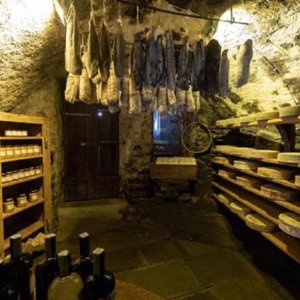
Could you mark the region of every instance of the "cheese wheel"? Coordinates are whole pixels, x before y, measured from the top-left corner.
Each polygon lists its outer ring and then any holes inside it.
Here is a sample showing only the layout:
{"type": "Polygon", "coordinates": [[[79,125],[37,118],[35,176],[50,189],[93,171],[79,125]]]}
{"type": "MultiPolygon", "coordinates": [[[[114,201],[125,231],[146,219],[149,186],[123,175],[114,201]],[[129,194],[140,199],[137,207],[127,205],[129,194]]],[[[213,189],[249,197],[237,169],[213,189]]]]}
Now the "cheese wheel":
{"type": "Polygon", "coordinates": [[[227,124],[226,120],[217,120],[216,122],[216,126],[221,127],[226,127],[227,125],[227,124]]]}
{"type": "Polygon", "coordinates": [[[226,127],[227,126],[232,126],[236,125],[234,126],[239,126],[239,118],[232,118],[225,120],[226,127]]]}
{"type": "Polygon", "coordinates": [[[248,156],[249,154],[253,149],[248,147],[237,147],[233,149],[232,150],[232,154],[243,156],[248,156]]]}
{"type": "Polygon", "coordinates": [[[276,227],[276,225],[257,214],[248,214],[246,217],[246,225],[252,229],[255,230],[262,232],[269,232],[273,231],[276,227]]]}
{"type": "Polygon", "coordinates": [[[235,178],[237,174],[236,172],[230,170],[226,170],[220,169],[218,171],[218,175],[224,176],[226,177],[235,178]]]}
{"type": "Polygon", "coordinates": [[[294,201],[297,199],[298,195],[299,194],[295,191],[291,190],[285,188],[270,184],[265,184],[267,185],[262,185],[261,188],[262,195],[263,195],[271,199],[271,200],[290,201],[294,201]]]}
{"type": "Polygon", "coordinates": [[[226,164],[231,164],[232,162],[232,160],[228,158],[224,157],[223,157],[218,156],[214,158],[213,161],[213,162],[217,163],[226,164]]]}
{"type": "Polygon", "coordinates": [[[300,175],[295,175],[295,185],[299,187],[300,187],[300,175]]]}
{"type": "Polygon", "coordinates": [[[279,216],[279,228],[283,231],[290,235],[295,237],[300,238],[300,216],[294,213],[290,212],[286,213],[281,213],[279,216]]]}
{"type": "Polygon", "coordinates": [[[250,152],[250,157],[260,159],[277,159],[278,153],[278,151],[272,150],[261,150],[255,149],[250,152]]]}
{"type": "Polygon", "coordinates": [[[261,112],[257,114],[256,115],[256,119],[257,121],[261,121],[265,120],[274,119],[279,117],[279,112],[277,111],[274,111],[270,112],[261,112]]]}
{"type": "Polygon", "coordinates": [[[283,152],[278,154],[278,161],[282,162],[291,163],[300,163],[300,153],[298,152],[283,152]]]}
{"type": "Polygon", "coordinates": [[[257,175],[258,174],[267,178],[282,180],[286,180],[291,179],[294,175],[293,171],[281,168],[275,167],[258,167],[257,171],[257,175]]]}
{"type": "Polygon", "coordinates": [[[235,146],[225,145],[217,145],[216,147],[216,151],[224,152],[228,153],[226,152],[231,153],[236,148],[235,146]]]}
{"type": "Polygon", "coordinates": [[[252,114],[252,115],[245,116],[241,116],[239,119],[240,123],[242,124],[246,124],[252,122],[254,122],[256,119],[256,115],[252,114]]]}
{"type": "Polygon", "coordinates": [[[225,205],[229,205],[230,203],[235,201],[231,196],[223,194],[219,194],[218,197],[219,201],[225,205]]]}
{"type": "Polygon", "coordinates": [[[239,169],[244,170],[256,171],[257,167],[257,163],[256,162],[248,161],[238,160],[234,160],[234,166],[239,169]]]}
{"type": "Polygon", "coordinates": [[[261,184],[261,181],[257,179],[253,178],[249,176],[237,176],[236,179],[237,183],[241,184],[245,186],[256,188],[260,188],[261,184]]]}
{"type": "Polygon", "coordinates": [[[282,108],[279,111],[279,116],[282,117],[286,117],[295,116],[300,114],[300,105],[295,105],[297,106],[290,106],[282,108]]]}
{"type": "Polygon", "coordinates": [[[234,213],[244,215],[244,216],[250,213],[251,211],[248,207],[238,202],[231,202],[229,206],[230,210],[234,213]]]}

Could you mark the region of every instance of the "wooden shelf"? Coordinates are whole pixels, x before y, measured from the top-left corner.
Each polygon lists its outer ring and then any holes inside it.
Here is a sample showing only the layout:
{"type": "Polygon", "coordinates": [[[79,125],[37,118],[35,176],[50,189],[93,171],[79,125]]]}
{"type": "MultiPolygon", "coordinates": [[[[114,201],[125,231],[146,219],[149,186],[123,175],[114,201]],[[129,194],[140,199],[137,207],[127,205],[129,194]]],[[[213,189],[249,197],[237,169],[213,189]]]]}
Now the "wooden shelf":
{"type": "MultiPolygon", "coordinates": [[[[300,263],[300,240],[289,235],[281,231],[272,232],[270,233],[256,231],[260,234],[285,253],[290,257],[296,261],[298,263],[300,263]]],[[[228,207],[221,202],[216,194],[213,194],[213,197],[224,206],[228,208],[228,207]]],[[[237,214],[234,215],[236,215],[244,221],[245,221],[245,217],[241,215],[237,214]]]]}
{"type": "Polygon", "coordinates": [[[17,185],[23,183],[38,179],[43,177],[43,174],[40,175],[32,176],[22,179],[18,180],[17,180],[7,183],[2,184],[2,186],[3,188],[17,185]]]}
{"type": "Polygon", "coordinates": [[[38,201],[33,203],[28,202],[26,207],[19,207],[21,208],[15,207],[15,208],[13,212],[9,213],[3,213],[3,218],[4,220],[13,216],[22,212],[38,205],[44,202],[44,200],[42,199],[38,201]]]}
{"type": "Polygon", "coordinates": [[[222,185],[218,183],[214,182],[213,181],[213,186],[230,196],[237,201],[243,204],[254,211],[275,224],[279,225],[279,220],[278,218],[279,214],[285,212],[285,210],[283,210],[271,204],[258,199],[248,194],[242,190],[239,190],[234,188],[230,188],[225,185],[222,185]]]}
{"type": "Polygon", "coordinates": [[[298,214],[300,214],[300,203],[299,201],[295,202],[290,202],[277,200],[273,200],[273,199],[262,194],[260,190],[250,187],[248,187],[239,183],[235,180],[228,177],[216,174],[216,175],[224,180],[229,182],[239,187],[256,195],[282,207],[286,208],[298,214]]]}
{"type": "Polygon", "coordinates": [[[276,159],[260,159],[256,158],[248,157],[242,155],[231,153],[226,152],[217,150],[213,150],[214,153],[221,153],[222,155],[234,157],[242,158],[247,160],[256,161],[263,163],[265,163],[277,165],[283,166],[296,168],[300,168],[300,164],[292,163],[288,163],[280,162],[276,159]]]}
{"type": "Polygon", "coordinates": [[[17,157],[5,159],[1,159],[0,162],[3,163],[18,161],[23,160],[28,160],[40,158],[43,158],[43,155],[41,154],[39,155],[27,156],[17,157]]]}
{"type": "MultiPolygon", "coordinates": [[[[40,221],[37,221],[27,226],[23,229],[18,232],[18,234],[21,234],[23,240],[27,238],[34,233],[39,230],[43,228],[44,226],[44,222],[40,221]]],[[[9,248],[9,238],[4,240],[4,248],[5,250],[9,248]]]]}
{"type": "Polygon", "coordinates": [[[26,136],[18,137],[16,136],[12,137],[4,136],[0,136],[0,141],[12,141],[17,140],[17,141],[21,140],[19,141],[26,140],[42,140],[43,138],[44,137],[38,136],[28,136],[24,137],[26,136]]]}
{"type": "Polygon", "coordinates": [[[287,180],[279,180],[265,177],[256,173],[256,172],[245,170],[240,169],[230,164],[223,163],[217,162],[213,160],[213,162],[214,164],[223,166],[230,169],[235,170],[244,174],[250,175],[250,176],[254,177],[267,181],[274,183],[290,188],[300,191],[300,187],[291,182],[287,180]]]}

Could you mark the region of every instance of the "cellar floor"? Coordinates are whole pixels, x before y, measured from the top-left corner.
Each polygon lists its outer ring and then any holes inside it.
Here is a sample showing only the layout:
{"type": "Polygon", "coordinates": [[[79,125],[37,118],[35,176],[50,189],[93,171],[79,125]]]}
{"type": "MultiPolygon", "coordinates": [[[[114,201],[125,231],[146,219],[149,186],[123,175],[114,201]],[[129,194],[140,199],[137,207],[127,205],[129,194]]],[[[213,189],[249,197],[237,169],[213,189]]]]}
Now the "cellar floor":
{"type": "Polygon", "coordinates": [[[261,299],[300,299],[297,289],[299,281],[296,277],[297,272],[295,264],[279,251],[268,244],[257,234],[250,231],[239,221],[225,211],[221,211],[213,200],[202,201],[196,204],[172,203],[144,203],[128,205],[125,200],[117,199],[72,203],[59,208],[59,218],[58,251],[67,248],[71,250],[74,258],[78,255],[77,234],[83,231],[88,231],[91,235],[91,249],[99,246],[107,249],[107,268],[115,273],[117,279],[134,284],[167,299],[197,300],[202,299],[241,299],[245,300],[261,299]]]}

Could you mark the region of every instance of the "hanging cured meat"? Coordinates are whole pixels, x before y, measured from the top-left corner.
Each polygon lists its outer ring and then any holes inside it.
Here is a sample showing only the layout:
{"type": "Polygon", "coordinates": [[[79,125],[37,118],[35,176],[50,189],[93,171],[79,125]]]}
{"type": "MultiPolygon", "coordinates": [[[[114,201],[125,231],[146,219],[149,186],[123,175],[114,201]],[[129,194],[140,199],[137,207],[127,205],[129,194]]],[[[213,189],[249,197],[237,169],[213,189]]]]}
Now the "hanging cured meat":
{"type": "Polygon", "coordinates": [[[76,75],[80,75],[82,66],[81,62],[80,49],[80,40],[77,17],[74,4],[73,2],[70,6],[68,13],[66,17],[66,36],[65,59],[65,67],[66,71],[72,74],[76,75]]]}
{"type": "Polygon", "coordinates": [[[109,77],[110,72],[111,58],[111,53],[109,39],[108,33],[105,22],[104,20],[101,20],[98,38],[99,46],[99,67],[102,81],[107,81],[109,77]]]}
{"type": "Polygon", "coordinates": [[[65,94],[65,100],[71,103],[78,101],[79,97],[79,90],[80,76],[76,75],[69,74],[68,78],[67,79],[65,94]]]}
{"type": "Polygon", "coordinates": [[[198,91],[194,92],[193,91],[193,95],[195,106],[195,108],[196,112],[199,112],[201,107],[201,103],[200,98],[201,98],[200,96],[200,92],[198,91]]]}
{"type": "Polygon", "coordinates": [[[167,88],[163,87],[162,87],[160,88],[159,88],[157,101],[156,106],[156,110],[161,113],[166,113],[168,109],[167,106],[167,88]]]}
{"type": "Polygon", "coordinates": [[[88,76],[87,70],[84,67],[82,70],[82,73],[80,77],[80,81],[79,98],[80,100],[85,103],[90,104],[94,101],[92,101],[93,93],[92,88],[92,84],[88,76]]]}
{"type": "Polygon", "coordinates": [[[134,40],[134,42],[131,53],[131,74],[134,86],[135,89],[142,90],[143,82],[144,78],[143,73],[144,75],[145,54],[145,50],[143,45],[142,38],[141,34],[136,34],[134,40]]]}
{"type": "Polygon", "coordinates": [[[115,72],[116,76],[120,78],[124,76],[125,72],[125,62],[126,58],[125,53],[126,46],[124,37],[121,23],[119,23],[116,37],[114,43],[114,64],[115,72]]]}
{"type": "Polygon", "coordinates": [[[119,101],[119,105],[121,109],[122,108],[127,109],[129,106],[129,82],[130,80],[128,76],[124,76],[121,81],[120,84],[121,93],[119,101]]]}
{"type": "Polygon", "coordinates": [[[195,102],[194,99],[192,89],[192,88],[191,86],[187,92],[186,90],[186,110],[189,112],[195,112],[196,110],[195,102]]]}
{"type": "Polygon", "coordinates": [[[89,24],[89,33],[87,47],[87,61],[86,66],[89,78],[91,79],[95,78],[98,74],[99,64],[99,58],[100,60],[99,53],[99,49],[98,38],[95,27],[95,21],[93,16],[93,12],[92,12],[90,17],[89,24]]]}
{"type": "Polygon", "coordinates": [[[177,83],[177,87],[183,90],[188,91],[191,80],[192,71],[193,65],[193,54],[192,50],[189,45],[188,38],[186,37],[183,45],[180,52],[178,66],[177,83]]]}
{"type": "Polygon", "coordinates": [[[236,82],[236,87],[240,87],[244,85],[248,82],[250,70],[250,64],[253,57],[253,41],[250,39],[248,39],[243,46],[240,52],[238,60],[238,70],[236,82]]]}
{"type": "Polygon", "coordinates": [[[166,43],[165,55],[166,59],[167,80],[167,88],[170,90],[175,91],[176,85],[176,68],[175,55],[172,31],[167,31],[165,35],[166,43]]]}
{"type": "Polygon", "coordinates": [[[111,105],[115,103],[118,103],[119,99],[119,92],[117,79],[115,75],[114,64],[112,63],[111,62],[110,75],[107,82],[107,100],[109,105],[111,105]]]}
{"type": "Polygon", "coordinates": [[[217,93],[219,89],[219,74],[221,55],[221,47],[218,41],[214,39],[212,39],[208,44],[206,47],[205,56],[206,56],[205,67],[205,69],[204,90],[211,93],[217,93]]]}
{"type": "Polygon", "coordinates": [[[199,91],[203,86],[204,79],[205,73],[205,49],[204,44],[202,39],[199,39],[196,43],[194,53],[193,66],[192,73],[192,77],[191,79],[193,91],[199,91]]]}
{"type": "Polygon", "coordinates": [[[227,98],[229,87],[229,66],[228,51],[226,48],[222,53],[221,59],[220,74],[219,82],[220,86],[219,92],[221,97],[227,98]]]}
{"type": "Polygon", "coordinates": [[[131,79],[130,81],[129,88],[130,86],[129,93],[130,94],[129,101],[129,113],[132,114],[136,114],[141,113],[142,109],[142,106],[141,95],[140,91],[135,89],[133,83],[131,79]]]}

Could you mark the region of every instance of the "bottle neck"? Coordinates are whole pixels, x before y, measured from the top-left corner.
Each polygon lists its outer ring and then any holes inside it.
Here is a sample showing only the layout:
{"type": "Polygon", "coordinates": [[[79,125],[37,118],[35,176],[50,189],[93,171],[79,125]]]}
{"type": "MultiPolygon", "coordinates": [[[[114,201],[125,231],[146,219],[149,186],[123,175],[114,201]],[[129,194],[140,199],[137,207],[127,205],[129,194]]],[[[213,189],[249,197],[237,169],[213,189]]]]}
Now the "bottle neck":
{"type": "Polygon", "coordinates": [[[21,236],[17,234],[18,235],[11,236],[10,239],[10,244],[11,260],[13,261],[18,260],[22,253],[22,247],[21,236]]]}
{"type": "Polygon", "coordinates": [[[70,275],[71,273],[71,259],[70,252],[67,250],[63,250],[65,251],[61,251],[58,255],[59,271],[59,276],[62,277],[66,277],[70,275]]]}
{"type": "Polygon", "coordinates": [[[105,250],[100,248],[98,248],[94,250],[93,255],[94,277],[102,277],[105,273],[105,250]]]}
{"type": "Polygon", "coordinates": [[[46,259],[47,257],[47,261],[48,260],[52,259],[56,257],[56,235],[54,234],[50,234],[45,237],[46,259]]]}
{"type": "Polygon", "coordinates": [[[88,257],[90,254],[90,237],[88,233],[83,233],[79,235],[79,253],[81,258],[86,257],[88,257]]]}

